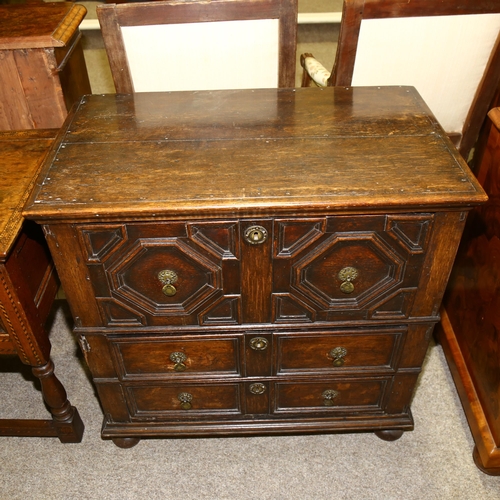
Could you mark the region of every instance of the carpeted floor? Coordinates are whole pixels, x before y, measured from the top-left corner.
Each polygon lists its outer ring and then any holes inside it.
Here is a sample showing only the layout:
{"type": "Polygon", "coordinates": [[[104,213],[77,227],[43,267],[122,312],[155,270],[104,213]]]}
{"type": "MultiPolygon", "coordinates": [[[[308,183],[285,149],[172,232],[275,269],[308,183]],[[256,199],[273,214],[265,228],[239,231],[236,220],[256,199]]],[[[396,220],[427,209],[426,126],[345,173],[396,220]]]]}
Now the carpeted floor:
{"type": "MultiPolygon", "coordinates": [[[[86,427],[82,443],[64,445],[54,438],[0,438],[0,500],[156,500],[182,499],[187,500],[327,500],[336,498],[344,500],[500,500],[500,478],[487,476],[477,469],[472,460],[473,441],[441,348],[435,345],[430,347],[412,406],[416,430],[404,434],[400,440],[391,443],[383,441],[370,433],[272,437],[173,439],[144,440],[132,449],[124,450],[100,438],[102,413],[87,371],[71,334],[71,322],[65,301],[58,300],[50,327],[56,373],[65,386],[70,400],[78,409],[86,427]]],[[[13,372],[17,365],[14,361],[0,365],[0,418],[48,418],[29,371],[13,372]]],[[[86,32],[83,37],[93,93],[106,93],[114,91],[105,53],[98,32],[86,32]]],[[[299,27],[299,54],[304,51],[312,52],[329,67],[333,64],[337,28],[331,24],[299,27]]],[[[339,0],[318,0],[324,3],[311,5],[301,2],[301,9],[323,11],[324,5],[338,11],[339,0]]],[[[85,2],[91,14],[95,3],[85,2]]]]}

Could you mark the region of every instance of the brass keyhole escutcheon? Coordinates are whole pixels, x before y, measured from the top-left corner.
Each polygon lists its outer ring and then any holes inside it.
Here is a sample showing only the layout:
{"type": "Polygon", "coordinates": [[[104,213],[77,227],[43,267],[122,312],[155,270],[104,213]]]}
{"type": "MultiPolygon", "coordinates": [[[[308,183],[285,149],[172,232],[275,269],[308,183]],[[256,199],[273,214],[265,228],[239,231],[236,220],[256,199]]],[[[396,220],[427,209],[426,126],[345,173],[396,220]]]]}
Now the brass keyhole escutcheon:
{"type": "Polygon", "coordinates": [[[349,294],[353,292],[355,288],[353,282],[358,276],[358,271],[353,267],[346,267],[341,269],[338,275],[338,277],[342,282],[340,286],[340,290],[345,294],[349,294]]]}
{"type": "Polygon", "coordinates": [[[250,340],[250,346],[253,350],[260,351],[267,349],[268,345],[268,341],[266,338],[262,337],[255,337],[250,340]]]}
{"type": "Polygon", "coordinates": [[[255,245],[261,244],[265,242],[268,236],[268,232],[265,228],[261,226],[255,225],[256,226],[251,226],[246,229],[244,233],[245,240],[250,244],[255,245]]]}
{"type": "Polygon", "coordinates": [[[347,354],[347,350],[343,347],[339,346],[332,349],[330,351],[328,355],[331,360],[332,358],[333,364],[334,366],[339,367],[344,365],[345,361],[345,359],[344,359],[347,354]]]}
{"type": "Polygon", "coordinates": [[[323,402],[325,406],[333,406],[334,404],[334,400],[338,398],[340,393],[338,391],[331,389],[327,389],[329,390],[325,390],[322,394],[323,402]]]}
{"type": "Polygon", "coordinates": [[[266,390],[266,386],[264,384],[260,383],[254,383],[250,385],[249,389],[251,393],[255,395],[259,395],[263,394],[266,390]]]}
{"type": "Polygon", "coordinates": [[[192,394],[185,392],[181,392],[183,393],[178,394],[178,399],[180,403],[181,409],[186,410],[188,410],[192,408],[192,404],[191,403],[193,398],[192,394]]]}
{"type": "Polygon", "coordinates": [[[177,371],[184,371],[186,370],[186,366],[184,362],[188,359],[185,353],[181,352],[172,352],[169,357],[170,361],[174,362],[174,370],[177,371]]]}
{"type": "Polygon", "coordinates": [[[160,282],[164,285],[162,291],[165,295],[170,297],[176,295],[177,291],[176,287],[172,285],[177,282],[178,278],[177,274],[171,270],[163,270],[158,273],[158,278],[160,282]]]}

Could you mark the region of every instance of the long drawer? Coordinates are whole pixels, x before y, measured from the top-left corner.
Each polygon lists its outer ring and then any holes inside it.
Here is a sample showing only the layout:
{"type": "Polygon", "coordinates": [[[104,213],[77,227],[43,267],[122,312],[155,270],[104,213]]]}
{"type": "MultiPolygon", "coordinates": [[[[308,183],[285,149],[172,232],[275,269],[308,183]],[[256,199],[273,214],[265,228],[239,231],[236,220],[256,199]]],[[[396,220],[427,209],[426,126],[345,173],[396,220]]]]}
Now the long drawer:
{"type": "Polygon", "coordinates": [[[328,378],[314,382],[304,379],[255,379],[251,381],[192,380],[179,383],[150,382],[146,383],[132,382],[122,384],[96,381],[98,388],[112,394],[115,401],[122,401],[123,407],[116,405],[107,411],[113,420],[119,422],[125,419],[135,421],[145,420],[196,419],[211,416],[234,418],[242,418],[246,415],[253,415],[258,418],[301,414],[324,415],[362,413],[382,414],[388,391],[392,384],[392,377],[356,377],[328,378]]]}
{"type": "Polygon", "coordinates": [[[308,219],[279,219],[255,226],[244,220],[199,221],[89,225],[78,225],[77,231],[103,326],[234,325],[257,321],[280,323],[310,323],[316,321],[342,321],[348,319],[398,319],[410,317],[434,221],[434,214],[416,214],[339,216],[308,219]],[[269,295],[258,316],[251,315],[244,305],[256,287],[268,290],[269,295]],[[259,252],[258,262],[253,262],[255,245],[259,252]],[[254,243],[253,234],[263,237],[254,243]]]}
{"type": "Polygon", "coordinates": [[[117,376],[121,381],[132,380],[177,379],[207,377],[234,377],[280,375],[331,375],[337,373],[395,372],[408,329],[405,325],[395,327],[319,330],[315,333],[262,331],[253,333],[228,332],[216,334],[191,334],[181,336],[128,334],[115,337],[109,340],[117,376]]]}

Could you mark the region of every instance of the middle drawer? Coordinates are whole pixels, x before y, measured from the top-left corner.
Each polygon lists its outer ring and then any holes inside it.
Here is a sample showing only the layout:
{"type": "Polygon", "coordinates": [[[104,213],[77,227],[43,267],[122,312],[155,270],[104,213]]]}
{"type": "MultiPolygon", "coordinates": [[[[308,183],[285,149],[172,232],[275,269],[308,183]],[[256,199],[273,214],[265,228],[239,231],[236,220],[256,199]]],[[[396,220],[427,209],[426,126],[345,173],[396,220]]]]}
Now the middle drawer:
{"type": "Polygon", "coordinates": [[[407,333],[407,327],[390,327],[386,328],[359,329],[347,331],[343,330],[332,333],[325,332],[285,334],[277,336],[277,374],[316,374],[341,371],[396,371],[404,338],[407,333]]]}
{"type": "Polygon", "coordinates": [[[395,327],[323,330],[317,330],[311,333],[287,331],[227,332],[199,334],[187,333],[181,336],[161,334],[157,335],[125,334],[108,338],[116,373],[120,380],[142,380],[211,377],[241,377],[283,375],[324,375],[343,372],[379,372],[392,373],[397,370],[400,356],[409,329],[405,326],[395,327]]]}

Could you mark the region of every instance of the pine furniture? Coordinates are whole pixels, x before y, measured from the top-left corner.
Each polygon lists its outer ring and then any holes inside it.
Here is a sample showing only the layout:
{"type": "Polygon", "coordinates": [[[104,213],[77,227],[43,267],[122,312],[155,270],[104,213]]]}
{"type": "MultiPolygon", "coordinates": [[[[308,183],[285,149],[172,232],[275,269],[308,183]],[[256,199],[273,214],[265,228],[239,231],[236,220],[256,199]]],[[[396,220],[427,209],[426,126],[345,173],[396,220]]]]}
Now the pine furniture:
{"type": "Polygon", "coordinates": [[[82,48],[79,26],[87,11],[82,5],[77,5],[71,2],[59,2],[47,3],[42,2],[25,4],[0,6],[0,72],[2,76],[0,80],[0,130],[19,130],[37,128],[57,128],[61,126],[70,107],[83,95],[91,92],[89,81],[82,48]]]}

